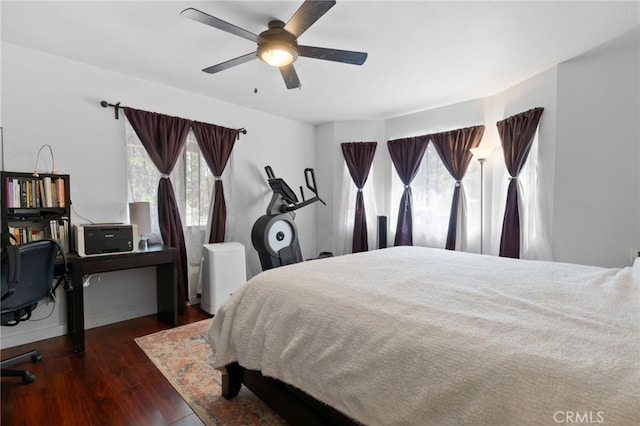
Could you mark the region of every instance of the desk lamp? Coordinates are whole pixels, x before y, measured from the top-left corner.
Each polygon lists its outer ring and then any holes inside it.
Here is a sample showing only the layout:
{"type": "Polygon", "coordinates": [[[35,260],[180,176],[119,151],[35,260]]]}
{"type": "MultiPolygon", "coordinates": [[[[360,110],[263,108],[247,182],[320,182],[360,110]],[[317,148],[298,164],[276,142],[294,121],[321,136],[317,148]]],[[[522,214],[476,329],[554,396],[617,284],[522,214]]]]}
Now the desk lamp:
{"type": "Polygon", "coordinates": [[[139,250],[143,251],[148,249],[149,234],[151,233],[150,224],[150,202],[131,202],[129,205],[130,222],[137,225],[139,237],[139,250]]]}

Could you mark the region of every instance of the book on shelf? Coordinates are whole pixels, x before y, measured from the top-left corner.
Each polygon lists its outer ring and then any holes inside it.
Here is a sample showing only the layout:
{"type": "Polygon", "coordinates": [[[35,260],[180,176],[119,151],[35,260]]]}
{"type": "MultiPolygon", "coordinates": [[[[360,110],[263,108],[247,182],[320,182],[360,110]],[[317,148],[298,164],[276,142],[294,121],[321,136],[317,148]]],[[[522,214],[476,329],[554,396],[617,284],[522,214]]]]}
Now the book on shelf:
{"type": "Polygon", "coordinates": [[[11,242],[18,245],[45,239],[51,239],[57,241],[61,246],[65,252],[69,252],[69,223],[67,219],[56,220],[49,221],[41,230],[36,225],[13,226],[9,226],[8,231],[15,238],[11,242]]]}
{"type": "Polygon", "coordinates": [[[2,213],[1,217],[3,234],[9,234],[9,241],[13,244],[23,244],[44,239],[56,240],[67,253],[70,249],[71,243],[68,190],[69,175],[45,174],[34,176],[30,173],[1,171],[0,189],[2,193],[2,213]]]}
{"type": "Polygon", "coordinates": [[[58,206],[62,208],[66,207],[65,206],[65,194],[64,179],[60,178],[57,178],[56,183],[57,192],[58,196],[58,206]]]}
{"type": "Polygon", "coordinates": [[[51,178],[49,177],[44,177],[43,181],[45,198],[44,199],[45,202],[44,207],[53,207],[53,203],[51,187],[51,178]]]}
{"type": "Polygon", "coordinates": [[[65,180],[61,177],[53,179],[48,176],[41,178],[31,178],[33,179],[18,177],[19,178],[7,177],[5,184],[5,192],[7,199],[7,208],[66,208],[65,185],[65,180]]]}
{"type": "Polygon", "coordinates": [[[14,244],[23,244],[28,242],[40,240],[45,238],[43,230],[38,231],[30,226],[13,227],[9,226],[9,233],[15,238],[10,241],[14,244]]]}

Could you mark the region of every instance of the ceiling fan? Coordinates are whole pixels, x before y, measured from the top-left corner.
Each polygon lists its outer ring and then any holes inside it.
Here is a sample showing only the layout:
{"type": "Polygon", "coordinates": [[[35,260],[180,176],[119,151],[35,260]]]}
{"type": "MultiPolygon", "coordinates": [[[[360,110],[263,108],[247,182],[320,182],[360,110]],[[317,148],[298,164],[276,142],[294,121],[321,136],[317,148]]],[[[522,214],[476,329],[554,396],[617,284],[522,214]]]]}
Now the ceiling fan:
{"type": "Polygon", "coordinates": [[[306,0],[296,11],[287,23],[277,20],[269,22],[268,29],[257,35],[251,32],[193,8],[188,8],[182,11],[180,15],[257,43],[257,50],[201,70],[207,73],[216,73],[235,66],[245,63],[258,57],[266,63],[279,68],[287,89],[299,88],[301,85],[297,74],[292,64],[299,56],[357,65],[362,65],[367,57],[367,53],[301,45],[297,44],[297,39],[335,4],[335,0],[323,1],[306,0]]]}

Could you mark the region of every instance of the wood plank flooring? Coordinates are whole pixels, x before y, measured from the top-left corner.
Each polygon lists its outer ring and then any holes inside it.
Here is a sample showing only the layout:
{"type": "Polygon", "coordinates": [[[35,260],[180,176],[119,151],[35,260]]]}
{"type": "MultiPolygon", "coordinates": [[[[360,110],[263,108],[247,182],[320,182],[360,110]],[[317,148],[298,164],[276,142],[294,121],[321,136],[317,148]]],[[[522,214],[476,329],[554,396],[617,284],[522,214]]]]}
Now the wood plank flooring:
{"type": "MultiPolygon", "coordinates": [[[[86,352],[72,354],[68,336],[62,336],[3,350],[0,357],[5,358],[35,349],[42,353],[43,361],[33,364],[28,360],[14,368],[27,368],[38,377],[34,383],[23,385],[20,378],[3,377],[0,384],[1,402],[1,424],[5,426],[22,425],[166,425],[186,426],[203,424],[181,397],[150,361],[132,339],[169,328],[166,324],[160,322],[152,315],[92,329],[86,331],[86,352]]],[[[178,318],[182,325],[210,317],[196,305],[190,307],[178,318]]]]}

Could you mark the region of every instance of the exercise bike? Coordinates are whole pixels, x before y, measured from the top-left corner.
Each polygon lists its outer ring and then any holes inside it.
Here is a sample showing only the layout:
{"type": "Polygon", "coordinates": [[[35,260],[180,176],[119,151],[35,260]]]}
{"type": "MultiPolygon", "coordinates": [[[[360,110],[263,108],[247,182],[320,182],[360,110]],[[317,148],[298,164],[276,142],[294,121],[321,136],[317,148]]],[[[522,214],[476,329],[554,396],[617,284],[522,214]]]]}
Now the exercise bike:
{"type": "MultiPolygon", "coordinates": [[[[265,169],[273,194],[266,211],[266,215],[261,216],[254,224],[251,234],[252,244],[258,253],[263,271],[281,266],[304,261],[300,248],[298,238],[298,231],[294,221],[296,210],[318,201],[325,205],[327,205],[318,195],[314,171],[312,168],[305,168],[304,173],[307,188],[315,195],[311,198],[305,199],[302,185],[300,191],[302,200],[301,202],[289,185],[281,178],[276,178],[270,166],[266,166],[265,169]]],[[[330,257],[333,253],[327,252],[321,252],[319,257],[330,257]]]]}

